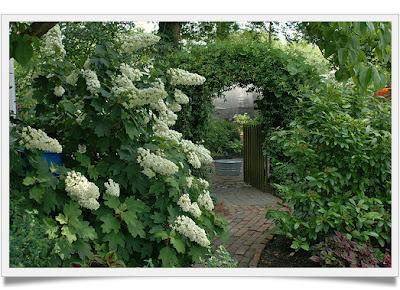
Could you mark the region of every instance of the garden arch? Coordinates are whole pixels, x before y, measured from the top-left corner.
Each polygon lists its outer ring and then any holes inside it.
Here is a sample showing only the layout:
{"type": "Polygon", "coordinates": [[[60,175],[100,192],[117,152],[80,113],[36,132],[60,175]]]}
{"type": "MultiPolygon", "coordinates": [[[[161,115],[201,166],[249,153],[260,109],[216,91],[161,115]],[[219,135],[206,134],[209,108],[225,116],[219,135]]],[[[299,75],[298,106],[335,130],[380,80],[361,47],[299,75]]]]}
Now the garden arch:
{"type": "Polygon", "coordinates": [[[245,40],[216,42],[212,44],[195,46],[187,50],[176,52],[168,56],[166,63],[191,71],[195,71],[207,78],[202,88],[194,87],[187,90],[191,100],[190,105],[184,107],[180,114],[177,127],[186,137],[197,141],[203,139],[204,133],[207,128],[207,121],[213,108],[212,99],[216,97],[221,97],[223,92],[235,85],[242,87],[253,86],[262,97],[255,102],[261,115],[263,132],[267,137],[273,127],[284,126],[293,118],[293,106],[302,87],[319,81],[319,74],[317,68],[308,63],[305,57],[295,50],[289,47],[274,45],[261,40],[243,39],[245,40]]]}

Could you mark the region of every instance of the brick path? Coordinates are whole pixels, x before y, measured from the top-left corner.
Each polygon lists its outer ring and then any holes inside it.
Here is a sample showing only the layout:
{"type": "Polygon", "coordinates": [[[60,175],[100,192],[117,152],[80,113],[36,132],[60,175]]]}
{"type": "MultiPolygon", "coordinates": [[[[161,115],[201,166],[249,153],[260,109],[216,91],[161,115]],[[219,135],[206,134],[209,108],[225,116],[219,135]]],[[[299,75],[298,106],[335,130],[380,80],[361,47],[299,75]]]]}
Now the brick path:
{"type": "MultiPolygon", "coordinates": [[[[273,224],[265,218],[265,206],[273,206],[280,200],[270,193],[262,192],[242,182],[242,177],[229,177],[215,176],[213,185],[215,194],[221,204],[215,208],[225,216],[229,224],[229,240],[223,245],[239,263],[239,267],[257,267],[261,254],[268,240],[272,238],[267,231],[273,224]]],[[[216,241],[216,246],[220,245],[222,241],[216,241]]]]}

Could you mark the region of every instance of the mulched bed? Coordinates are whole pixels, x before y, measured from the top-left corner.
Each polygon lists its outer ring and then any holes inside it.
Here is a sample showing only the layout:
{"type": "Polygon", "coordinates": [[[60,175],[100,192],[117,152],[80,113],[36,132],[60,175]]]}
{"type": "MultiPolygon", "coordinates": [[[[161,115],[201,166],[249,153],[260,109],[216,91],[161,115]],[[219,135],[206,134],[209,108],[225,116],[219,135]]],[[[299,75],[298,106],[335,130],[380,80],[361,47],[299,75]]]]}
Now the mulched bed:
{"type": "Polygon", "coordinates": [[[257,267],[320,267],[320,265],[310,260],[309,261],[310,254],[305,251],[299,251],[293,255],[294,250],[290,248],[291,242],[290,240],[283,236],[275,235],[266,245],[262,253],[257,267]]]}

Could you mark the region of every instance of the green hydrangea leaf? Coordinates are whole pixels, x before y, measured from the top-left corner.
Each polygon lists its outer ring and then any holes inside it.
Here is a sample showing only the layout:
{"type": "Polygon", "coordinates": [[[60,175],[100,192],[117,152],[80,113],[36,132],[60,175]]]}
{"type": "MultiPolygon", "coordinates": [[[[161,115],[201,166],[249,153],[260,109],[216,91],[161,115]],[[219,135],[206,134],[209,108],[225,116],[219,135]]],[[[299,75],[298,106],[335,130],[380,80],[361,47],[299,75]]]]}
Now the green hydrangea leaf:
{"type": "Polygon", "coordinates": [[[103,233],[110,233],[111,231],[118,232],[120,228],[120,224],[118,220],[110,213],[107,214],[99,217],[99,218],[103,223],[101,226],[103,233]]]}
{"type": "Polygon", "coordinates": [[[161,260],[163,268],[164,267],[173,267],[178,265],[178,259],[176,255],[176,252],[171,247],[167,246],[160,250],[159,257],[157,257],[161,260]]]}

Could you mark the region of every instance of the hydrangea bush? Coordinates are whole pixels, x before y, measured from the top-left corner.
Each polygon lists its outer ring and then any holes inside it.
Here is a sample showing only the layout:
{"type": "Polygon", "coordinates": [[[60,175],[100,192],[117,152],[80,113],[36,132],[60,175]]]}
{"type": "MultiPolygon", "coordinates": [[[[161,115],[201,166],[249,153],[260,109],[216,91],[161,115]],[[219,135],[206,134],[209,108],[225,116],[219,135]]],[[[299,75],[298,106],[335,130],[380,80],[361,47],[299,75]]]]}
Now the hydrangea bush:
{"type": "Polygon", "coordinates": [[[205,147],[183,139],[180,133],[169,128],[175,124],[181,104],[187,104],[190,98],[184,93],[185,86],[201,85],[205,80],[202,76],[176,68],[171,69],[165,72],[153,67],[152,61],[140,56],[160,39],[156,36],[143,33],[123,35],[112,43],[98,44],[94,54],[89,56],[83,67],[77,67],[63,60],[65,53],[57,25],[45,37],[44,48],[45,56],[52,57],[33,80],[32,96],[37,102],[34,113],[33,123],[24,124],[24,120],[18,120],[15,135],[22,141],[13,143],[11,157],[12,165],[11,198],[21,197],[25,199],[26,207],[38,210],[39,216],[45,225],[48,237],[54,244],[51,254],[55,257],[53,266],[89,265],[97,257],[112,256],[120,262],[114,264],[141,267],[150,259],[155,266],[171,267],[192,265],[209,252],[213,239],[225,232],[226,223],[222,217],[213,212],[214,205],[210,195],[208,182],[194,175],[194,170],[212,163],[210,153],[205,147]],[[62,152],[63,166],[48,165],[41,155],[43,151],[62,152]],[[29,129],[18,129],[25,126],[29,129]]]}

